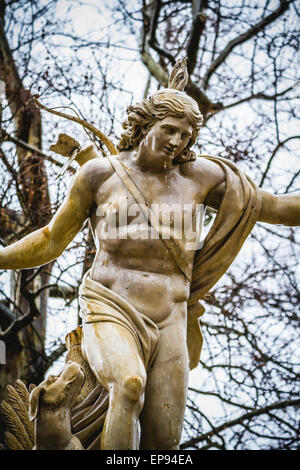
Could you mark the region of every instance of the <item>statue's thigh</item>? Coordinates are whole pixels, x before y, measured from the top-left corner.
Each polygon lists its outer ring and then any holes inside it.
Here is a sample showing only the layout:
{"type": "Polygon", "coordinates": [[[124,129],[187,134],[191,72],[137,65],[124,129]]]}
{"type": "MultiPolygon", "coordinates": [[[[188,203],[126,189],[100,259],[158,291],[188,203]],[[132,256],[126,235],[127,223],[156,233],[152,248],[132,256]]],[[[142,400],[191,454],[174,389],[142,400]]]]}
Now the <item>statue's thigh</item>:
{"type": "Polygon", "coordinates": [[[86,357],[91,368],[102,384],[107,387],[113,383],[122,383],[127,378],[133,376],[138,376],[142,378],[145,384],[146,376],[144,365],[139,353],[135,340],[129,331],[125,328],[117,324],[109,322],[83,324],[83,345],[86,357]]]}
{"type": "Polygon", "coordinates": [[[180,332],[174,332],[174,326],[161,333],[160,346],[158,354],[152,368],[148,372],[144,407],[140,417],[142,434],[141,448],[148,449],[172,449],[177,447],[180,441],[184,417],[187,393],[188,381],[188,359],[185,338],[180,332]]]}

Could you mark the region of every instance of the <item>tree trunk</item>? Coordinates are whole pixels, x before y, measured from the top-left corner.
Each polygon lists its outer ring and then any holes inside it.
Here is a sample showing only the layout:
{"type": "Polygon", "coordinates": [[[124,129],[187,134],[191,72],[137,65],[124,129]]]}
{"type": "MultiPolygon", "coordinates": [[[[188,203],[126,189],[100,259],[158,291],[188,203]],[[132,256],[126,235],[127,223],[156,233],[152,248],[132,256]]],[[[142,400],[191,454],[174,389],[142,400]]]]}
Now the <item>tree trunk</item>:
{"type": "MultiPolygon", "coordinates": [[[[6,384],[13,383],[19,377],[27,383],[39,383],[43,378],[40,371],[44,369],[41,365],[45,359],[44,346],[47,304],[47,290],[43,290],[35,299],[31,294],[48,284],[51,266],[47,266],[41,269],[12,272],[11,279],[11,302],[9,307],[16,320],[28,314],[35,318],[32,322],[12,335],[1,337],[6,343],[6,364],[0,368],[0,399],[5,397],[6,384]]],[[[41,125],[41,115],[39,110],[34,104],[29,91],[25,90],[10,49],[4,29],[4,2],[0,0],[0,80],[5,83],[5,93],[12,115],[16,138],[21,140],[40,149],[42,148],[41,125]]],[[[14,177],[20,204],[23,212],[22,218],[22,224],[29,233],[48,223],[51,214],[51,210],[47,178],[44,163],[41,156],[17,147],[18,166],[14,177]]],[[[0,216],[5,219],[6,226],[16,224],[15,218],[8,212],[3,211],[0,216]]],[[[7,319],[3,320],[1,326],[2,331],[9,326],[7,319]]],[[[5,241],[5,232],[1,236],[5,241]]],[[[11,238],[6,243],[11,243],[11,238]]]]}

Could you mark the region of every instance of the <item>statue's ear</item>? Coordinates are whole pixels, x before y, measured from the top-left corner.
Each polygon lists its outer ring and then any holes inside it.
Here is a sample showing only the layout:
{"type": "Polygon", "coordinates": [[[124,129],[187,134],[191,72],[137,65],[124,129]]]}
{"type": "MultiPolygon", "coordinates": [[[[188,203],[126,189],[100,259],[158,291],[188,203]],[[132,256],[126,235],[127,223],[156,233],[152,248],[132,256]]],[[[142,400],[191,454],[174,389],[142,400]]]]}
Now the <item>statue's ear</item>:
{"type": "Polygon", "coordinates": [[[36,417],[39,409],[40,395],[44,388],[39,386],[35,388],[34,388],[30,394],[29,399],[29,417],[30,421],[33,421],[36,417]]]}
{"type": "Polygon", "coordinates": [[[142,126],[141,127],[140,129],[143,136],[144,136],[148,133],[150,129],[153,125],[155,123],[152,123],[148,124],[150,123],[146,124],[142,126]]]}

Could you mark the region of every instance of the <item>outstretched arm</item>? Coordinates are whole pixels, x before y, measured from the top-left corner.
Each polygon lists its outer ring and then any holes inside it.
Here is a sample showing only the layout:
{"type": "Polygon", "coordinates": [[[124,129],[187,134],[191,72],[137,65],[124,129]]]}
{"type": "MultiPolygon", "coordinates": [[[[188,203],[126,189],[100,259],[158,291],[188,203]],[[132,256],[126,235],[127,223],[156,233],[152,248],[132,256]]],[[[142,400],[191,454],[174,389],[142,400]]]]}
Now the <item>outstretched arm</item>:
{"type": "Polygon", "coordinates": [[[22,269],[31,268],[45,264],[55,259],[60,256],[66,247],[80,230],[83,224],[89,215],[89,212],[94,202],[93,174],[95,171],[93,168],[94,163],[89,162],[81,168],[74,177],[65,200],[53,218],[48,225],[32,233],[20,240],[0,250],[0,269],[22,269]]]}
{"type": "MultiPolygon", "coordinates": [[[[293,194],[275,195],[262,190],[260,190],[262,197],[262,207],[258,221],[265,222],[272,224],[280,224],[290,226],[296,226],[300,225],[300,194],[293,194]]],[[[222,197],[225,189],[224,183],[220,183],[208,196],[205,203],[212,207],[218,209],[222,197]]]]}
{"type": "Polygon", "coordinates": [[[300,225],[300,194],[293,194],[275,195],[262,190],[261,189],[262,199],[262,207],[261,212],[259,217],[259,221],[265,222],[273,224],[281,224],[291,226],[295,226],[300,225]]]}
{"type": "MultiPolygon", "coordinates": [[[[300,225],[300,193],[279,195],[275,195],[263,190],[259,189],[262,199],[262,207],[258,221],[274,224],[279,224],[291,226],[295,226],[300,225]]],[[[217,210],[219,209],[226,187],[224,179],[224,173],[219,166],[200,157],[191,168],[190,173],[196,177],[198,182],[202,183],[202,188],[206,185],[211,187],[206,196],[204,202],[207,205],[217,210]],[[204,179],[200,178],[204,175],[204,179]]],[[[189,169],[188,162],[184,167],[189,169]]]]}

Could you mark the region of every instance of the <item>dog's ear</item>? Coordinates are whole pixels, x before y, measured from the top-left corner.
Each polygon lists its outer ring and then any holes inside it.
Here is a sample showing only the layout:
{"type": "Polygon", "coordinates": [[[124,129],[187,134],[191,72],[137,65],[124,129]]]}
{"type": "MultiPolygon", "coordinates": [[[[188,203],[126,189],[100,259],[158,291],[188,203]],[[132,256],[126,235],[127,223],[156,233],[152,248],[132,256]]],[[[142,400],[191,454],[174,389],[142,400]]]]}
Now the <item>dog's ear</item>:
{"type": "Polygon", "coordinates": [[[79,365],[78,363],[69,360],[65,365],[63,371],[62,369],[61,375],[62,379],[68,384],[70,384],[76,380],[80,371],[82,369],[79,365]]]}
{"type": "Polygon", "coordinates": [[[29,417],[30,421],[33,421],[36,417],[39,409],[40,395],[43,390],[44,392],[44,387],[39,386],[35,388],[34,388],[30,394],[29,399],[29,417]]]}

